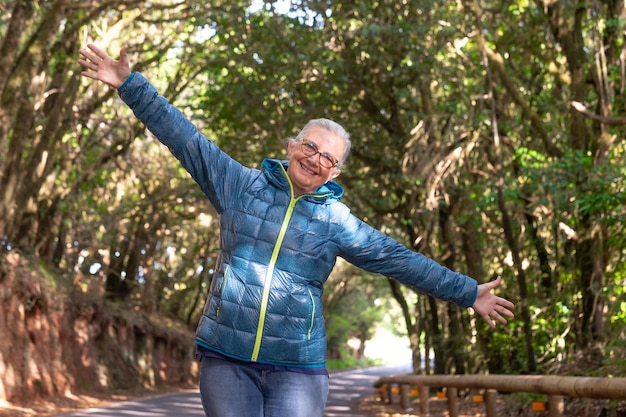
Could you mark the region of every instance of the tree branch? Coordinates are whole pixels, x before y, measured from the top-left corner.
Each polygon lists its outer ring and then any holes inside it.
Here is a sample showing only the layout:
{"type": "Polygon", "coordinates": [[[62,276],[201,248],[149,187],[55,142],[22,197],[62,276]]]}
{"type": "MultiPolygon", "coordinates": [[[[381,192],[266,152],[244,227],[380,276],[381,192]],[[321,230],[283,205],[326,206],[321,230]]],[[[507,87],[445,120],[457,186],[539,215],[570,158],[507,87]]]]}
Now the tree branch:
{"type": "Polygon", "coordinates": [[[618,118],[603,116],[590,112],[582,103],[575,101],[571,101],[570,104],[573,108],[584,116],[591,119],[603,124],[615,126],[620,125],[626,125],[626,118],[618,118]]]}

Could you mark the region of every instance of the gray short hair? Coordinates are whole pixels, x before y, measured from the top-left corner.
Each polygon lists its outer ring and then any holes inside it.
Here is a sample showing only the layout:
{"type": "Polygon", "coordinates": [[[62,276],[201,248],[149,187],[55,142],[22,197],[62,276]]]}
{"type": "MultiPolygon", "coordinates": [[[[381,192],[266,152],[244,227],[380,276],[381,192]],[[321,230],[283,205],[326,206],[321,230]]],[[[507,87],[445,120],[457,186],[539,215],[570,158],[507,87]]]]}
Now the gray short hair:
{"type": "Polygon", "coordinates": [[[340,137],[344,141],[345,147],[344,154],[339,159],[338,166],[342,166],[346,160],[351,150],[351,143],[350,136],[343,126],[336,122],[325,118],[318,118],[309,120],[298,134],[293,140],[296,142],[300,142],[307,137],[311,129],[315,127],[324,129],[340,137]]]}

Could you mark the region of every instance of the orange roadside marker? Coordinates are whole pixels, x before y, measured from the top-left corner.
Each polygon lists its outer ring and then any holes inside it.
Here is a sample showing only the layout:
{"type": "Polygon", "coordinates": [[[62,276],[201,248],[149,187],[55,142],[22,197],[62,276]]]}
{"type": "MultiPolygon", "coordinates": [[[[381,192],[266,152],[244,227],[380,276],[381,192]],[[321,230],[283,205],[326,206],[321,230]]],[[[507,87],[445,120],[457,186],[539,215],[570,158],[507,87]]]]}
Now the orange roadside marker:
{"type": "Polygon", "coordinates": [[[532,405],[532,410],[535,411],[544,411],[546,410],[546,406],[545,402],[533,402],[532,405]]]}

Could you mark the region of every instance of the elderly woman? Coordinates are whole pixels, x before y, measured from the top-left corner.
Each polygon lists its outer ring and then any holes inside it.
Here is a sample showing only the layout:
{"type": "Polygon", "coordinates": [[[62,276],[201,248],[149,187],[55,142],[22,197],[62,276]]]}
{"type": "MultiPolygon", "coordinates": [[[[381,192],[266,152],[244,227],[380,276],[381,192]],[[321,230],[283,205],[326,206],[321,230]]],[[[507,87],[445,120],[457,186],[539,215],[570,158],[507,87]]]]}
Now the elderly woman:
{"type": "Polygon", "coordinates": [[[196,336],[197,351],[201,358],[200,392],[206,415],[210,417],[322,417],[328,392],[328,373],[325,367],[326,338],[321,306],[323,286],[339,257],[363,269],[393,278],[421,292],[466,308],[471,307],[494,328],[496,322],[507,323],[504,316],[513,317],[511,302],[492,293],[502,279],[479,285],[474,279],[448,269],[399,243],[355,217],[340,200],[344,190],[335,181],[350,150],[349,134],[339,124],[327,119],[315,119],[306,124],[299,134],[288,142],[288,161],[264,159],[261,170],[247,168],[231,158],[203,135],[139,73],[131,73],[124,47],[117,61],[95,45],[88,45],[78,62],[86,69],[81,74],[116,88],[121,98],[145,125],[173,154],[194,179],[220,215],[221,251],[196,336]]]}

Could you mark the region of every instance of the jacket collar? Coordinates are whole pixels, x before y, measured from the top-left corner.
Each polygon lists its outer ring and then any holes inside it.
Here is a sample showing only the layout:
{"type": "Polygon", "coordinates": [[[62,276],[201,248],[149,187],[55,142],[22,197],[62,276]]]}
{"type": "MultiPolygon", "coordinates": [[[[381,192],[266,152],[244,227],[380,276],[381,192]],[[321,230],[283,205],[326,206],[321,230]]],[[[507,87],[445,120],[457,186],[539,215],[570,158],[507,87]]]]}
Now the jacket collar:
{"type": "MultiPolygon", "coordinates": [[[[270,182],[279,188],[289,190],[290,186],[289,180],[287,176],[288,160],[263,159],[263,165],[264,171],[270,182]]],[[[318,188],[314,193],[305,196],[315,197],[311,199],[320,202],[329,198],[338,200],[344,195],[344,188],[333,180],[330,180],[318,188]]]]}

